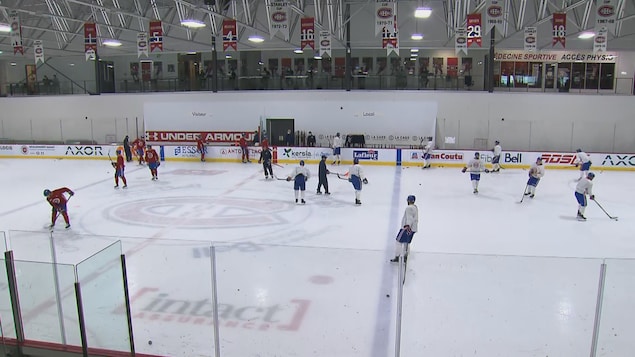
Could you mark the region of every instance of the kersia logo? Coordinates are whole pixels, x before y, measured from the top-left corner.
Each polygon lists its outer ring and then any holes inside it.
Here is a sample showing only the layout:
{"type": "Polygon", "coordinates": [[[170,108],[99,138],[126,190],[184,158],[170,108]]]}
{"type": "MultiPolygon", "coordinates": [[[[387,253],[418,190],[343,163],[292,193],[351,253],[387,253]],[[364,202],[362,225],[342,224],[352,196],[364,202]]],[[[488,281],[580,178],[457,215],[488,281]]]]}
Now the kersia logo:
{"type": "Polygon", "coordinates": [[[286,149],[285,147],[283,155],[289,158],[291,158],[292,149],[286,149]]]}
{"type": "Polygon", "coordinates": [[[362,160],[378,160],[378,151],[372,150],[355,150],[353,153],[353,158],[356,158],[362,160]]]}

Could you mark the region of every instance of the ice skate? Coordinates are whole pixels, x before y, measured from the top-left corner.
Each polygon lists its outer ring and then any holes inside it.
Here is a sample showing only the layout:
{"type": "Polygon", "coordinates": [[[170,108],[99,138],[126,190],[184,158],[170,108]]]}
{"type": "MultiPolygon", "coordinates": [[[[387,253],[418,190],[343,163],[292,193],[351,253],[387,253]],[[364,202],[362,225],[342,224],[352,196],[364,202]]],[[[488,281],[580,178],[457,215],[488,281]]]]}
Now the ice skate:
{"type": "Polygon", "coordinates": [[[317,191],[316,193],[317,195],[321,195],[323,193],[321,191],[317,191]]]}
{"type": "Polygon", "coordinates": [[[295,199],[295,203],[297,204],[298,203],[298,199],[295,199]]]}
{"type": "Polygon", "coordinates": [[[306,204],[306,202],[303,198],[301,201],[301,204],[306,204]]]}
{"type": "Polygon", "coordinates": [[[478,189],[474,189],[473,193],[476,195],[477,193],[478,195],[478,189]]]}
{"type": "Polygon", "coordinates": [[[68,229],[72,226],[69,224],[68,224],[64,227],[67,229],[68,229]]]}
{"type": "Polygon", "coordinates": [[[356,198],[355,203],[357,205],[361,205],[361,200],[357,200],[356,198]]]}
{"type": "Polygon", "coordinates": [[[325,192],[325,195],[330,195],[330,192],[325,192]]]}
{"type": "Polygon", "coordinates": [[[531,198],[533,199],[535,196],[535,194],[531,194],[530,197],[531,198]]]}
{"type": "Polygon", "coordinates": [[[586,217],[579,211],[577,213],[577,219],[581,221],[586,221],[586,217]]]}
{"type": "Polygon", "coordinates": [[[114,188],[117,189],[119,188],[119,185],[115,185],[114,188]]]}
{"type": "Polygon", "coordinates": [[[125,189],[129,186],[125,185],[124,184],[123,189],[125,189]]]}
{"type": "Polygon", "coordinates": [[[394,258],[389,261],[391,262],[399,262],[399,256],[398,256],[394,257],[394,258]]]}

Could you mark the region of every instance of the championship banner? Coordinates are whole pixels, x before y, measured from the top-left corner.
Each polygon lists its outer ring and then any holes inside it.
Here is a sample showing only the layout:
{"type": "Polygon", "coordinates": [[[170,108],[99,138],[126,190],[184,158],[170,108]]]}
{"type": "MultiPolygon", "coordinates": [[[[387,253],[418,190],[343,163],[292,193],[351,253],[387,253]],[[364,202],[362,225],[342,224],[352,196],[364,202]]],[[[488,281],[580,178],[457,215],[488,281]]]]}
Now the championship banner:
{"type": "Polygon", "coordinates": [[[225,19],[222,26],[223,36],[223,51],[225,51],[229,48],[233,48],[234,51],[237,51],[237,25],[235,19],[225,19]]]}
{"type": "Polygon", "coordinates": [[[14,55],[19,52],[24,56],[24,49],[22,37],[20,19],[16,12],[13,12],[10,17],[11,21],[11,36],[10,34],[12,46],[14,50],[14,55]]]}
{"type": "Polygon", "coordinates": [[[593,52],[594,54],[600,52],[606,52],[607,50],[607,41],[608,29],[605,27],[603,27],[598,30],[597,31],[594,40],[593,52]]]}
{"type": "Polygon", "coordinates": [[[153,52],[155,48],[163,52],[163,40],[162,21],[150,21],[149,25],[150,41],[150,52],[153,52]]]}
{"type": "Polygon", "coordinates": [[[616,17],[617,13],[615,4],[615,0],[597,0],[596,9],[596,21],[595,28],[600,30],[603,26],[611,33],[615,36],[616,30],[616,17]]]}
{"type": "Polygon", "coordinates": [[[497,28],[499,32],[503,33],[504,27],[504,22],[503,15],[505,10],[504,8],[505,0],[487,0],[486,9],[485,7],[486,13],[485,21],[486,23],[486,29],[485,34],[488,34],[493,28],[497,28]]]}
{"type": "Polygon", "coordinates": [[[34,43],[34,54],[35,62],[36,66],[40,62],[44,63],[45,61],[44,59],[43,44],[42,40],[34,40],[33,45],[34,43]]]}
{"type": "Polygon", "coordinates": [[[95,23],[84,23],[85,49],[85,56],[86,60],[92,60],[96,59],[97,51],[97,31],[95,23]]]}
{"type": "Polygon", "coordinates": [[[147,57],[148,57],[148,43],[147,34],[143,32],[137,34],[137,42],[138,58],[142,56],[143,55],[147,57]]]}
{"type": "Polygon", "coordinates": [[[381,33],[384,33],[385,29],[388,28],[392,29],[396,27],[394,21],[396,13],[396,2],[390,1],[385,1],[377,0],[375,7],[375,14],[376,18],[375,23],[375,36],[381,33]]]}
{"type": "Polygon", "coordinates": [[[382,35],[382,48],[387,48],[387,56],[394,52],[399,56],[398,26],[397,28],[396,14],[394,20],[394,28],[384,27],[382,35]]]}
{"type": "Polygon", "coordinates": [[[320,41],[319,52],[320,56],[326,56],[330,58],[331,56],[331,36],[329,31],[325,30],[321,31],[320,32],[320,41]]]}
{"type": "Polygon", "coordinates": [[[466,55],[467,55],[468,49],[466,29],[462,27],[461,28],[457,28],[455,32],[455,54],[458,55],[462,52],[466,55]]]}
{"type": "Polygon", "coordinates": [[[563,48],[566,48],[566,13],[554,13],[552,19],[553,38],[552,43],[552,47],[559,43],[561,44],[563,48]]]}
{"type": "Polygon", "coordinates": [[[470,46],[475,43],[480,47],[482,46],[482,33],[481,14],[480,13],[476,14],[467,14],[467,47],[471,47],[470,46]]]}
{"type": "Polygon", "coordinates": [[[279,1],[269,0],[267,4],[268,12],[270,17],[269,22],[270,37],[272,40],[279,31],[281,33],[285,41],[289,41],[289,1],[279,1]]]}
{"type": "Polygon", "coordinates": [[[315,50],[314,31],[315,33],[314,26],[314,17],[310,17],[306,18],[301,18],[301,30],[300,37],[301,43],[300,47],[302,50],[307,46],[314,50],[315,50]]]}
{"type": "Polygon", "coordinates": [[[537,49],[537,28],[535,27],[526,27],[524,31],[524,50],[527,51],[536,51],[537,49]]]}

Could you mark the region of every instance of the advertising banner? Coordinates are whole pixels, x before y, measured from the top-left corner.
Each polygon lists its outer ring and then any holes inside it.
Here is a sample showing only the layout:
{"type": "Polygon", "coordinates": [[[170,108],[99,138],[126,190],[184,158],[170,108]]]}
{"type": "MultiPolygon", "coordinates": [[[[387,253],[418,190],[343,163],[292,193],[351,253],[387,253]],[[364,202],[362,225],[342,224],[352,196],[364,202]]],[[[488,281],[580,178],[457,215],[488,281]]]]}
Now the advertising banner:
{"type": "Polygon", "coordinates": [[[617,57],[618,57],[616,52],[606,52],[599,54],[595,54],[589,51],[551,51],[529,52],[518,50],[497,50],[495,52],[494,59],[497,61],[521,61],[544,62],[554,63],[555,62],[576,62],[599,63],[616,63],[617,57]]]}

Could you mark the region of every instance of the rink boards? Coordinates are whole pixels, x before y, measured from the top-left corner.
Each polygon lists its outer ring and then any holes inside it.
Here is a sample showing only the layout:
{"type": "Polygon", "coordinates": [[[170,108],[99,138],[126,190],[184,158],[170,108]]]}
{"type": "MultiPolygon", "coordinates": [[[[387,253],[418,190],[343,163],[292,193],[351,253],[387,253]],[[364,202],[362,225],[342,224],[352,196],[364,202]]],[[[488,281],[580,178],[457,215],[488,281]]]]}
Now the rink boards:
{"type": "MultiPolygon", "coordinates": [[[[84,159],[115,159],[115,152],[122,146],[116,145],[0,145],[0,158],[84,159]]],[[[354,158],[358,158],[363,165],[387,165],[420,166],[424,164],[423,151],[414,149],[389,149],[341,148],[341,164],[352,164],[354,158]]],[[[527,168],[541,156],[546,169],[575,169],[575,154],[558,152],[526,152],[504,151],[500,161],[503,168],[527,168]]],[[[319,162],[322,155],[326,155],[328,164],[333,161],[332,149],[316,147],[273,147],[274,162],[281,164],[295,164],[302,160],[309,164],[315,164],[319,162]]],[[[593,169],[630,171],[635,170],[635,154],[623,153],[589,153],[593,169]]],[[[462,167],[474,156],[475,150],[434,150],[430,161],[432,167],[462,167]]],[[[195,146],[155,146],[163,161],[200,161],[200,155],[195,146]]],[[[206,162],[241,162],[242,152],[238,146],[207,146],[206,162]]],[[[261,147],[249,147],[250,161],[256,163],[260,155],[261,147]]],[[[493,156],[492,151],[479,151],[483,160],[490,166],[493,156]]]]}

